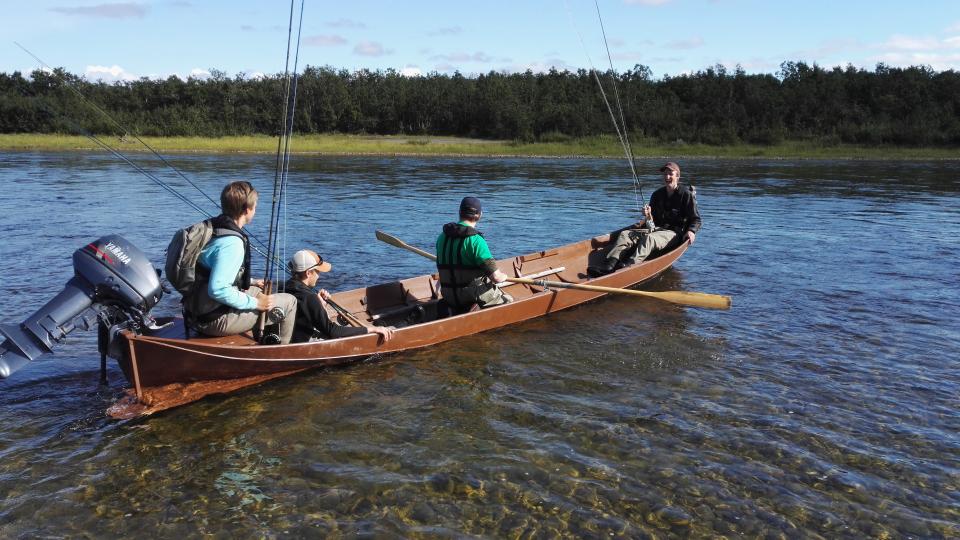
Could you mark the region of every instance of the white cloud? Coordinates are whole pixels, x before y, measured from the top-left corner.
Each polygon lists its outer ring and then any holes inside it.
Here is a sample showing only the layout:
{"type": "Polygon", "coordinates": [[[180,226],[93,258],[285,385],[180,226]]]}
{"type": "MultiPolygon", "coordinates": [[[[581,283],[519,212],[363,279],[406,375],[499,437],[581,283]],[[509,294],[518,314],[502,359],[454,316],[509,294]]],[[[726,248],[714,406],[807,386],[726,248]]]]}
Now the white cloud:
{"type": "Polygon", "coordinates": [[[696,36],[690,39],[674,41],[666,44],[665,47],[673,49],[682,49],[682,50],[698,48],[704,46],[704,41],[702,37],[696,36]]]}
{"type": "Polygon", "coordinates": [[[408,66],[401,69],[400,72],[401,75],[407,77],[418,77],[422,75],[422,72],[420,68],[415,66],[408,66]]]}
{"type": "Polygon", "coordinates": [[[394,51],[383,48],[383,45],[377,42],[364,41],[357,44],[354,48],[353,53],[364,56],[381,56],[390,54],[394,51]]]}
{"type": "Polygon", "coordinates": [[[928,50],[933,50],[939,48],[939,43],[935,38],[929,37],[916,38],[908,36],[898,35],[894,35],[883,44],[881,48],[888,49],[909,51],[928,50]]]}
{"type": "Polygon", "coordinates": [[[326,23],[327,26],[335,28],[346,28],[363,29],[367,26],[362,22],[350,19],[342,18],[335,21],[331,21],[326,23]]]}
{"type": "Polygon", "coordinates": [[[105,3],[91,6],[67,7],[54,7],[50,10],[65,15],[111,18],[142,18],[149,12],[149,6],[136,3],[105,3]]]}
{"type": "Polygon", "coordinates": [[[960,32],[960,21],[957,21],[947,28],[946,31],[947,32],[951,33],[956,32],[960,32]]]}
{"type": "Polygon", "coordinates": [[[462,33],[463,31],[462,27],[458,26],[454,26],[448,27],[439,28],[435,30],[428,32],[427,36],[441,36],[458,35],[462,33]]]}
{"type": "Polygon", "coordinates": [[[208,79],[211,75],[210,71],[200,68],[193,68],[190,72],[190,77],[198,79],[208,79]]]}
{"type": "Polygon", "coordinates": [[[927,65],[934,69],[939,71],[960,69],[960,53],[945,54],[941,53],[911,52],[906,53],[898,52],[888,52],[873,57],[869,59],[875,62],[881,62],[896,67],[904,67],[922,65],[927,65]]]}
{"type": "Polygon", "coordinates": [[[830,56],[862,48],[863,46],[860,42],[854,39],[836,39],[823,42],[815,48],[790,52],[787,56],[791,59],[798,58],[811,58],[818,59],[826,56],[830,56]]]}
{"type": "Polygon", "coordinates": [[[88,65],[85,70],[85,77],[92,80],[98,80],[108,82],[136,80],[137,76],[126,71],[122,67],[115,65],[109,67],[96,65],[88,65]]]}
{"type": "Polygon", "coordinates": [[[960,53],[955,52],[960,48],[960,36],[953,36],[942,39],[929,36],[907,36],[898,34],[891,37],[884,42],[871,47],[878,52],[873,56],[864,59],[865,62],[881,62],[896,67],[903,67],[921,65],[926,65],[939,71],[960,69],[960,53]]]}
{"type": "Polygon", "coordinates": [[[314,35],[312,36],[307,36],[304,40],[304,44],[308,46],[318,46],[322,47],[327,46],[337,46],[347,44],[347,40],[341,36],[337,35],[314,35]]]}
{"type": "Polygon", "coordinates": [[[668,4],[674,0],[624,0],[624,3],[628,5],[658,6],[668,4]]]}
{"type": "Polygon", "coordinates": [[[664,63],[678,63],[682,62],[686,59],[682,57],[673,57],[675,56],[667,57],[660,56],[656,57],[652,57],[649,59],[651,63],[657,63],[655,64],[664,63]]]}
{"type": "Polygon", "coordinates": [[[464,53],[460,52],[448,54],[435,55],[430,57],[429,59],[435,61],[458,62],[475,62],[486,63],[494,61],[494,58],[485,53],[479,51],[474,53],[464,53]]]}
{"type": "Polygon", "coordinates": [[[643,55],[641,52],[633,51],[622,51],[624,52],[612,53],[610,58],[615,61],[625,61],[638,62],[643,59],[643,55]]]}

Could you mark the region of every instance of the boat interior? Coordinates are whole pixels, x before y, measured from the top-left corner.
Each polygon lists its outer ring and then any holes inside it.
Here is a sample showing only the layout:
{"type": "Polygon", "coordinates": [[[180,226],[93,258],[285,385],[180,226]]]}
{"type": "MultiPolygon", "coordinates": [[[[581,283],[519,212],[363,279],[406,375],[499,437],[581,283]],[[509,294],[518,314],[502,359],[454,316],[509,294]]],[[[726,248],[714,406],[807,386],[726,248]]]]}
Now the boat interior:
{"type": "MultiPolygon", "coordinates": [[[[440,286],[437,273],[335,293],[326,307],[331,319],[342,325],[391,326],[398,329],[435,320],[444,314],[440,305],[440,286]]],[[[498,268],[508,276],[568,283],[587,283],[591,281],[586,268],[601,263],[611,236],[603,235],[594,238],[556,248],[532,253],[498,261],[498,268]]],[[[158,320],[162,327],[145,334],[154,337],[199,340],[218,345],[258,345],[250,332],[236,336],[218,337],[200,336],[193,332],[185,333],[182,318],[158,320]]],[[[506,282],[500,287],[517,302],[545,291],[544,286],[506,282]]],[[[479,310],[474,305],[472,311],[479,310]]]]}

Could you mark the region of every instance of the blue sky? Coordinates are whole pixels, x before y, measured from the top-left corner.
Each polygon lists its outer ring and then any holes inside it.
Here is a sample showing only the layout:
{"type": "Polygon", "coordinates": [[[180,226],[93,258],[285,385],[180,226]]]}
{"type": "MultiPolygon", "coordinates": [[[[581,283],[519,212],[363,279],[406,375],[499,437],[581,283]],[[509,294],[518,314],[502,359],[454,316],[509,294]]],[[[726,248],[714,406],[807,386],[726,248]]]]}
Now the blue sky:
{"type": "MultiPolygon", "coordinates": [[[[960,69],[960,0],[897,1],[881,0],[785,1],[767,0],[599,0],[600,7],[615,68],[622,71],[639,63],[649,66],[656,77],[695,71],[720,63],[732,69],[737,63],[749,72],[775,73],[784,60],[800,60],[827,66],[851,64],[872,69],[879,61],[896,66],[923,64],[938,70],[960,69]]],[[[13,43],[17,41],[47,63],[93,79],[115,80],[144,77],[203,76],[212,69],[250,75],[283,72],[289,5],[287,0],[143,0],[123,3],[97,0],[0,0],[3,16],[0,22],[0,72],[30,71],[39,65],[13,43]]],[[[609,65],[593,0],[488,0],[483,2],[362,0],[332,1],[306,0],[299,65],[330,65],[350,70],[392,68],[406,73],[511,71],[585,68],[609,65]]]]}

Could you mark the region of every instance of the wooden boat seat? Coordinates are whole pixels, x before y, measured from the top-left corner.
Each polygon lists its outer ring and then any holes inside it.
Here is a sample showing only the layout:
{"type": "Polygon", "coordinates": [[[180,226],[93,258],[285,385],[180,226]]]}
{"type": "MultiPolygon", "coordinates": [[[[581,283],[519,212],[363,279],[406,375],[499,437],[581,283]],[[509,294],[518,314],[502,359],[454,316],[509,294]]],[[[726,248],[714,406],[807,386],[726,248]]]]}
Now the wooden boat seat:
{"type": "Polygon", "coordinates": [[[361,299],[361,303],[369,314],[373,315],[378,312],[406,304],[407,296],[407,290],[401,282],[398,281],[367,287],[365,296],[361,299]]]}
{"type": "Polygon", "coordinates": [[[376,319],[396,314],[403,313],[420,305],[436,301],[439,297],[439,286],[434,284],[429,278],[413,280],[406,282],[393,282],[374,286],[366,288],[366,295],[360,300],[369,315],[376,319]]]}

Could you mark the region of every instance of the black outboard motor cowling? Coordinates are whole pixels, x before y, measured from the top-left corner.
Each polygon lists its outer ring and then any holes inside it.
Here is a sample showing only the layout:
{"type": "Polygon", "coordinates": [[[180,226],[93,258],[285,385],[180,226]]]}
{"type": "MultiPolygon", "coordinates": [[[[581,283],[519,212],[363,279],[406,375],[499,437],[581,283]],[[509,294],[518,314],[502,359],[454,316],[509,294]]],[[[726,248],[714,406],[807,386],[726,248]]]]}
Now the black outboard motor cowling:
{"type": "Polygon", "coordinates": [[[126,323],[131,328],[138,329],[144,325],[149,310],[159,302],[163,293],[158,273],[142,251],[119,235],[110,235],[101,238],[74,252],[73,259],[75,274],[57,296],[20,324],[0,325],[0,333],[7,339],[0,347],[0,378],[7,377],[40,355],[51,352],[54,345],[77,327],[87,330],[99,320],[104,324],[126,323]]]}

